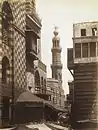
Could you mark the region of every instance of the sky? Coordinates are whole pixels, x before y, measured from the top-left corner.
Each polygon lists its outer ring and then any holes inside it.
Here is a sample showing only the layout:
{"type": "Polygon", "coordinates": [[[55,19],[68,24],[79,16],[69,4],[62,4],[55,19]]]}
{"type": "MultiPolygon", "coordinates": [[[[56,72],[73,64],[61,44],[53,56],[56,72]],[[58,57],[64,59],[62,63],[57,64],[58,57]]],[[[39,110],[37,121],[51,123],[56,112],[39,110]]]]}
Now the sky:
{"type": "Polygon", "coordinates": [[[66,95],[69,91],[67,82],[70,80],[72,80],[72,77],[70,73],[67,68],[67,48],[73,47],[73,43],[72,39],[73,35],[73,24],[75,23],[87,21],[98,21],[98,0],[36,0],[36,4],[37,12],[42,20],[41,40],[42,56],[42,60],[47,66],[47,77],[51,77],[51,70],[50,66],[52,62],[52,56],[51,51],[53,34],[54,26],[57,26],[59,29],[60,40],[60,44],[62,48],[62,55],[61,53],[62,58],[63,70],[62,77],[63,75],[63,87],[66,95]]]}

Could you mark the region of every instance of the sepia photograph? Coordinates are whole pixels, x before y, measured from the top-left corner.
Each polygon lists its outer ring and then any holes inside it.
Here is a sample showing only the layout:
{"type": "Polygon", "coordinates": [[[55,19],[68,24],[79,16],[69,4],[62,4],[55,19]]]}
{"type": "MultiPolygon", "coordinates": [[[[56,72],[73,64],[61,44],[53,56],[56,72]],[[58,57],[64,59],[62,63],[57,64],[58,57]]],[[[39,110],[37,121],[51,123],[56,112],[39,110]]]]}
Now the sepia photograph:
{"type": "Polygon", "coordinates": [[[0,130],[98,130],[98,63],[98,1],[96,0],[0,0],[0,130]]]}

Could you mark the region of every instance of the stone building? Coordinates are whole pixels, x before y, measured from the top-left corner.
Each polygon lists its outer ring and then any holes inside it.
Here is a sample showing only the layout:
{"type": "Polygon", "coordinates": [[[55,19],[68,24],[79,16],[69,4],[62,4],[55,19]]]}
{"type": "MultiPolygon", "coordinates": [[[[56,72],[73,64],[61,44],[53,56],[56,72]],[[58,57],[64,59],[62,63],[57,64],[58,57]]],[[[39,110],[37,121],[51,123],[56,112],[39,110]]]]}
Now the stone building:
{"type": "Polygon", "coordinates": [[[9,124],[12,119],[13,111],[12,106],[21,92],[23,92],[26,88],[26,52],[25,54],[26,48],[25,36],[26,22],[26,17],[25,2],[23,1],[20,2],[19,0],[15,1],[5,0],[7,1],[4,0],[0,1],[0,126],[4,126],[9,124]]]}
{"type": "MultiPolygon", "coordinates": [[[[37,109],[33,108],[37,105],[33,104],[31,110],[31,105],[28,110],[28,104],[29,106],[28,100],[33,101],[34,94],[40,97],[41,98],[35,97],[41,104],[41,108],[40,117],[44,116],[43,115],[43,100],[40,100],[40,98],[47,100],[49,99],[49,95],[47,92],[47,82],[46,78],[47,76],[46,69],[46,65],[42,62],[41,57],[41,21],[36,11],[36,5],[35,0],[22,0],[24,1],[16,0],[3,0],[1,1],[0,2],[0,127],[8,127],[14,120],[17,117],[17,120],[20,120],[21,116],[23,121],[23,117],[25,122],[26,122],[28,118],[28,122],[29,121],[33,120],[31,115],[32,111],[37,109]],[[20,118],[16,116],[20,114],[20,118]],[[26,103],[23,103],[24,99],[26,103]],[[27,112],[27,115],[23,114],[27,112]],[[21,98],[25,97],[25,99],[21,98]],[[29,117],[28,115],[29,112],[29,117]]],[[[58,70],[56,70],[60,73],[58,74],[60,79],[61,79],[62,76],[60,72],[62,67],[59,66],[58,70]]],[[[63,92],[63,91],[60,86],[60,94],[64,96],[61,92],[63,92]]],[[[61,80],[60,80],[59,84],[61,87],[61,80]]],[[[46,112],[46,116],[48,120],[48,116],[46,112]]],[[[51,114],[51,107],[49,111],[51,114]]]]}
{"type": "Polygon", "coordinates": [[[31,92],[42,98],[43,98],[47,99],[46,92],[46,75],[47,77],[46,69],[46,65],[42,62],[41,57],[41,30],[42,24],[41,26],[41,21],[36,11],[36,4],[35,0],[34,1],[30,0],[28,0],[26,3],[26,8],[27,12],[26,19],[26,51],[27,67],[27,89],[30,90],[31,90],[31,92]]]}
{"type": "Polygon", "coordinates": [[[40,38],[41,32],[40,34],[41,26],[41,21],[38,16],[36,12],[36,8],[35,1],[29,0],[22,0],[24,1],[16,0],[3,0],[1,1],[0,2],[0,13],[1,11],[0,20],[0,67],[1,65],[0,74],[0,126],[2,127],[7,126],[11,123],[13,119],[15,114],[13,110],[13,105],[15,105],[18,98],[24,91],[34,89],[34,91],[32,90],[35,94],[36,89],[38,89],[38,93],[39,93],[39,89],[46,99],[46,95],[44,95],[46,87],[46,65],[42,63],[41,58],[41,45],[40,38]],[[37,66],[33,64],[36,59],[38,63],[38,65],[37,66]],[[27,82],[28,80],[29,78],[29,82],[27,82]]]}
{"type": "Polygon", "coordinates": [[[97,108],[98,103],[98,99],[97,94],[98,96],[98,90],[97,86],[98,82],[97,70],[98,64],[98,32],[97,34],[98,26],[98,22],[85,22],[81,23],[77,23],[73,25],[73,48],[69,49],[68,50],[68,68],[72,74],[74,79],[74,88],[73,92],[74,96],[74,99],[72,107],[72,117],[73,121],[77,122],[83,120],[94,120],[98,119],[97,108]],[[73,73],[72,71],[73,69],[73,73]]]}
{"type": "Polygon", "coordinates": [[[47,89],[50,96],[49,100],[54,104],[58,105],[56,106],[61,106],[61,100],[60,96],[59,87],[58,80],[51,78],[47,78],[47,89]]]}
{"type": "Polygon", "coordinates": [[[47,81],[47,88],[50,88],[51,92],[51,98],[50,98],[52,102],[62,107],[64,107],[65,96],[64,95],[64,91],[62,87],[62,70],[61,55],[61,50],[62,50],[60,46],[60,39],[58,35],[57,27],[55,27],[55,29],[53,33],[54,33],[54,36],[52,40],[53,44],[51,51],[52,53],[52,63],[51,67],[52,71],[52,78],[48,78],[47,81]]]}

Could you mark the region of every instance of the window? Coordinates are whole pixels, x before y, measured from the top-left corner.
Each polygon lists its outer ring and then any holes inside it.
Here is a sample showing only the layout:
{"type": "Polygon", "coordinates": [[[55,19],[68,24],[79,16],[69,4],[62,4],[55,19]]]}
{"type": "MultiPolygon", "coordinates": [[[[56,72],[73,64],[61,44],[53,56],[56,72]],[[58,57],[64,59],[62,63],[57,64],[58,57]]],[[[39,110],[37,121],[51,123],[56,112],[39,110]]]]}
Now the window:
{"type": "Polygon", "coordinates": [[[81,44],[80,43],[76,43],[75,46],[75,58],[80,58],[81,56],[81,44]]]}
{"type": "Polygon", "coordinates": [[[88,57],[88,43],[82,43],[82,56],[84,57],[88,57]]]}
{"type": "Polygon", "coordinates": [[[96,55],[96,43],[95,42],[93,43],[94,42],[90,43],[90,57],[95,57],[96,55]]]}
{"type": "Polygon", "coordinates": [[[57,47],[56,46],[56,40],[54,40],[53,43],[53,48],[57,47]]]}
{"type": "Polygon", "coordinates": [[[81,29],[81,36],[86,36],[86,29],[81,29]]]}
{"type": "Polygon", "coordinates": [[[33,37],[31,37],[31,43],[32,49],[36,54],[37,52],[37,39],[33,37]]]}
{"type": "Polygon", "coordinates": [[[7,82],[11,80],[8,78],[10,78],[8,73],[10,72],[9,60],[8,60],[6,56],[4,58],[3,56],[2,63],[2,83],[4,84],[9,83],[7,82]]]}
{"type": "Polygon", "coordinates": [[[97,30],[97,28],[92,28],[92,36],[96,36],[97,30]]]}

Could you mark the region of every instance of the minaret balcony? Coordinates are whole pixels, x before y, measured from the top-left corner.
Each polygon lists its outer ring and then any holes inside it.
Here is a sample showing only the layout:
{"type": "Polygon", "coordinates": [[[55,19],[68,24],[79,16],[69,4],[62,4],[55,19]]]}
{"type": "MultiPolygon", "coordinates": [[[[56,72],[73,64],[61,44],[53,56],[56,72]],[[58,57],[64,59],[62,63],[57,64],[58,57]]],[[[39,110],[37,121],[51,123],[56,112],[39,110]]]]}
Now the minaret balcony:
{"type": "Polygon", "coordinates": [[[63,67],[63,65],[61,64],[51,64],[51,68],[55,68],[62,69],[63,67]]]}
{"type": "Polygon", "coordinates": [[[54,47],[56,48],[52,48],[51,51],[52,52],[57,52],[61,53],[62,49],[61,47],[54,47]]]}

